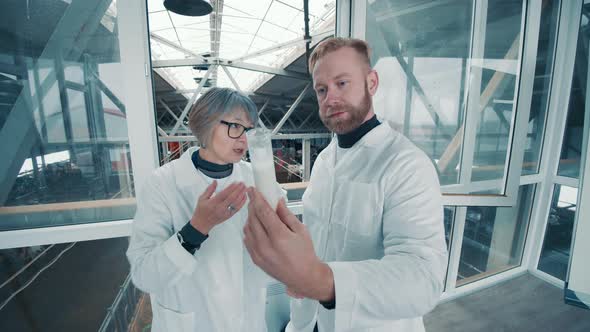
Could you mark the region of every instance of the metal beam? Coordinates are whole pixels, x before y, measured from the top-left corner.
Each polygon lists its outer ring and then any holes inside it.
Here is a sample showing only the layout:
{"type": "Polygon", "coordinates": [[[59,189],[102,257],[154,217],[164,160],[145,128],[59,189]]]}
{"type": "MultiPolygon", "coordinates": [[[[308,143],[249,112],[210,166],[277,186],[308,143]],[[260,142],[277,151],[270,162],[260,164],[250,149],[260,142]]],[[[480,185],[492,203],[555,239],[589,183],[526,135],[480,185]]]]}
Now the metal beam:
{"type": "MultiPolygon", "coordinates": [[[[294,113],[293,115],[292,113],[291,116],[287,118],[287,120],[291,125],[293,129],[297,129],[297,127],[291,118],[291,117],[295,117],[294,113]]],[[[286,111],[281,107],[277,108],[282,112],[284,113],[282,114],[286,114],[286,111]]]]}
{"type": "MultiPolygon", "coordinates": [[[[93,38],[104,16],[112,2],[111,0],[101,0],[97,2],[87,2],[89,3],[85,9],[89,13],[80,13],[76,16],[72,15],[72,19],[76,21],[74,26],[67,24],[59,25],[54,34],[58,34],[58,38],[69,39],[73,40],[74,45],[65,52],[63,58],[67,60],[78,61],[80,57],[86,51],[88,42],[93,38]],[[78,35],[72,36],[72,31],[76,31],[78,35]],[[75,28],[79,25],[78,29],[75,28]]],[[[57,51],[62,51],[61,45],[60,41],[54,45],[57,51]]],[[[63,17],[60,22],[61,24],[63,21],[63,17]]],[[[67,8],[70,9],[71,5],[67,8]]]]}
{"type": "Polygon", "coordinates": [[[266,129],[267,128],[264,124],[261,118],[262,114],[266,108],[269,103],[270,99],[268,97],[265,102],[258,112],[258,122],[261,127],[266,129]]]}
{"type": "Polygon", "coordinates": [[[309,181],[310,179],[311,163],[311,144],[310,139],[303,139],[302,142],[302,153],[303,175],[303,181],[309,181]]]}
{"type": "Polygon", "coordinates": [[[120,101],[120,99],[105,85],[95,71],[94,73],[93,71],[94,80],[100,90],[117,106],[122,113],[126,114],[126,109],[124,103],[120,101]]]}
{"type": "MultiPolygon", "coordinates": [[[[268,123],[270,128],[271,125],[272,126],[273,123],[272,122],[266,115],[267,114],[261,114],[261,118],[262,116],[268,123]]],[[[263,127],[267,128],[266,126],[263,127]]]]}
{"type": "MultiPolygon", "coordinates": [[[[166,110],[178,123],[179,119],[176,115],[161,98],[157,100],[166,110]]],[[[184,125],[185,124],[181,122],[181,126],[186,130],[191,131],[184,125]]]]}
{"type": "Polygon", "coordinates": [[[253,64],[241,62],[227,62],[226,66],[248,70],[265,73],[272,74],[279,76],[289,77],[302,80],[306,80],[306,81],[311,79],[308,74],[301,73],[289,70],[253,64]]]}
{"type": "Polygon", "coordinates": [[[302,122],[297,129],[301,129],[314,114],[314,112],[310,112],[310,113],[302,122]]]}
{"type": "MultiPolygon", "coordinates": [[[[87,87],[84,94],[85,98],[87,118],[89,133],[89,138],[94,140],[98,138],[107,137],[104,108],[102,100],[101,92],[98,86],[95,74],[98,70],[98,66],[93,58],[89,53],[83,55],[84,61],[83,72],[84,78],[84,82],[87,87]]],[[[109,181],[111,170],[111,166],[110,155],[103,145],[92,145],[92,153],[93,165],[95,165],[96,174],[101,174],[100,178],[105,194],[110,193],[111,186],[109,181]]]]}
{"type": "Polygon", "coordinates": [[[301,101],[305,96],[309,89],[311,85],[311,82],[308,82],[302,92],[300,94],[283,117],[279,122],[272,132],[273,135],[277,134],[278,132],[284,124],[285,122],[293,112],[301,101]]]}
{"type": "Polygon", "coordinates": [[[71,89],[76,91],[85,92],[86,88],[84,85],[79,83],[67,80],[65,81],[65,85],[67,89],[71,89]]]}
{"type": "Polygon", "coordinates": [[[454,0],[439,0],[437,1],[432,1],[425,3],[415,5],[408,8],[402,9],[393,8],[384,12],[377,14],[375,18],[377,22],[380,22],[390,18],[393,18],[405,15],[419,11],[442,5],[456,1],[454,0]]]}
{"type": "Polygon", "coordinates": [[[167,113],[168,112],[162,112],[162,115],[159,115],[161,116],[157,119],[156,124],[159,124],[160,122],[164,117],[167,113]]]}
{"type": "MultiPolygon", "coordinates": [[[[405,72],[407,79],[412,85],[417,95],[421,100],[423,104],[428,112],[434,123],[437,127],[441,123],[440,118],[437,111],[434,106],[426,95],[421,85],[415,75],[413,74],[412,69],[399,52],[395,52],[395,56],[399,63],[401,68],[405,72]]],[[[451,133],[444,129],[443,133],[451,138],[451,133]]]]}
{"type": "Polygon", "coordinates": [[[242,93],[244,93],[243,92],[239,86],[237,82],[234,78],[233,76],[225,66],[221,66],[224,71],[234,86],[236,90],[237,90],[242,93]]]}
{"type": "Polygon", "coordinates": [[[258,112],[258,115],[261,116],[264,111],[269,103],[270,99],[271,98],[267,98],[265,102],[258,112]]]}
{"type": "MultiPolygon", "coordinates": [[[[44,93],[42,93],[39,75],[38,59],[34,59],[34,64],[32,70],[34,80],[35,94],[37,101],[39,112],[40,127],[41,131],[42,142],[48,142],[48,135],[46,123],[46,119],[44,106],[43,101],[44,93]]],[[[31,98],[32,100],[35,98],[31,98]]]]}
{"type": "Polygon", "coordinates": [[[306,43],[307,42],[315,42],[313,41],[335,34],[331,31],[311,36],[311,38],[301,38],[301,37],[263,49],[231,60],[229,61],[235,62],[239,62],[257,57],[274,52],[287,47],[306,43]]]}
{"type": "Polygon", "coordinates": [[[192,51],[180,46],[173,42],[167,39],[157,35],[154,33],[150,33],[150,39],[156,40],[158,42],[176,50],[190,56],[194,58],[203,60],[205,59],[202,55],[195,53],[192,51]]]}
{"type": "Polygon", "coordinates": [[[76,156],[73,141],[73,129],[71,117],[69,104],[69,100],[67,90],[65,83],[65,71],[61,52],[56,52],[54,61],[56,77],[58,87],[59,95],[62,110],[62,115],[64,130],[64,134],[69,146],[70,159],[76,164],[76,156]]]}
{"type": "MultiPolygon", "coordinates": [[[[263,93],[258,93],[254,91],[243,91],[243,93],[251,97],[256,97],[267,98],[275,102],[281,102],[292,103],[293,99],[288,97],[278,95],[274,95],[263,93]]],[[[157,95],[161,97],[173,95],[182,94],[194,93],[198,89],[183,89],[179,90],[170,91],[162,92],[158,92],[157,95]]],[[[200,91],[207,91],[209,88],[204,88],[200,91]]]]}
{"type": "Polygon", "coordinates": [[[299,37],[295,39],[266,48],[231,60],[229,61],[236,62],[240,62],[249,59],[258,57],[267,54],[271,53],[284,48],[296,45],[302,44],[308,41],[311,41],[311,38],[307,39],[299,37]]]}
{"type": "MultiPolygon", "coordinates": [[[[410,133],[411,120],[412,108],[412,92],[413,90],[411,81],[407,79],[406,84],[405,109],[404,123],[403,130],[404,135],[408,138],[411,138],[410,133]]],[[[409,55],[408,62],[408,69],[413,73],[414,63],[414,57],[409,55]]]]}
{"type": "Polygon", "coordinates": [[[183,111],[171,132],[170,135],[175,135],[182,122],[188,113],[190,109],[196,100],[205,83],[208,79],[211,73],[215,70],[217,66],[211,66],[207,71],[204,76],[199,83],[197,90],[186,105],[183,111]]]}
{"type": "Polygon", "coordinates": [[[177,67],[217,65],[226,66],[242,69],[259,72],[305,80],[310,80],[310,76],[306,74],[298,72],[283,69],[260,65],[241,62],[236,62],[219,59],[207,59],[189,58],[187,59],[157,60],[152,62],[152,68],[158,68],[177,67]]]}
{"type": "MultiPolygon", "coordinates": [[[[284,134],[272,135],[271,140],[293,140],[306,139],[329,138],[333,137],[331,133],[307,133],[303,134],[284,134]]],[[[188,142],[197,141],[196,137],[192,135],[185,135],[181,136],[174,136],[160,137],[160,142],[188,142]]]]}
{"type": "Polygon", "coordinates": [[[157,130],[160,136],[164,137],[168,137],[167,133],[159,126],[157,126],[157,130]]]}
{"type": "Polygon", "coordinates": [[[0,72],[16,76],[18,75],[22,75],[22,73],[26,70],[25,66],[19,65],[21,66],[18,66],[14,64],[0,63],[0,72]]]}

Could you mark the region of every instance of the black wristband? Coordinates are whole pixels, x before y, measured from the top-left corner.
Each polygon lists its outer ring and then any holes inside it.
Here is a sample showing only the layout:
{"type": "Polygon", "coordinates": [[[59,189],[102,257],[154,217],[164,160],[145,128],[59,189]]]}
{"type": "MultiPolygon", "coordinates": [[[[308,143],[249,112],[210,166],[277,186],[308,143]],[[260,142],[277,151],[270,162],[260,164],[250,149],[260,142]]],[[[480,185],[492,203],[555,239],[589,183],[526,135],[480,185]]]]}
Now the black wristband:
{"type": "Polygon", "coordinates": [[[332,310],[335,309],[336,305],[336,299],[335,296],[332,300],[324,302],[320,301],[319,302],[324,308],[328,310],[332,310]]]}
{"type": "Polygon", "coordinates": [[[179,239],[183,247],[192,254],[199,249],[202,244],[208,237],[208,235],[203,234],[192,226],[189,221],[178,233],[179,235],[179,239]]]}
{"type": "Polygon", "coordinates": [[[176,234],[177,238],[181,246],[188,252],[192,255],[196,252],[197,248],[187,243],[183,238],[181,233],[179,232],[177,233],[176,234]]]}

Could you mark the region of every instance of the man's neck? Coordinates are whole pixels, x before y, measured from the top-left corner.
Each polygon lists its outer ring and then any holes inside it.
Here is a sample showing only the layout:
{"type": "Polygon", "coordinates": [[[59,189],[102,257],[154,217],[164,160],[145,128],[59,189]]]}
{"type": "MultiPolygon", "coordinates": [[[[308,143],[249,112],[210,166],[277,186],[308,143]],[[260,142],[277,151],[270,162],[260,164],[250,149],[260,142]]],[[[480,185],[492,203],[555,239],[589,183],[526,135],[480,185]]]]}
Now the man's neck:
{"type": "Polygon", "coordinates": [[[348,133],[344,134],[337,134],[338,140],[338,146],[341,148],[350,148],[355,144],[364,136],[374,128],[381,124],[381,123],[371,111],[372,116],[364,121],[360,126],[348,133]]]}

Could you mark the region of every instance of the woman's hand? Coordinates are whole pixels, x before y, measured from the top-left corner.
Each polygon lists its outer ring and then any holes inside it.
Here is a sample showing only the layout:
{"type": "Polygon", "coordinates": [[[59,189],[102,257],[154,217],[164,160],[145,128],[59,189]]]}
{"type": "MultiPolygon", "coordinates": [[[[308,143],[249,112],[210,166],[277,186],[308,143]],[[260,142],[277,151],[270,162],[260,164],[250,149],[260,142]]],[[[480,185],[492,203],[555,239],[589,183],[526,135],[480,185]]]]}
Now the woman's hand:
{"type": "Polygon", "coordinates": [[[204,193],[200,195],[194,212],[190,222],[193,227],[204,234],[208,234],[213,227],[225,221],[231,217],[242,208],[245,203],[247,198],[246,193],[246,186],[242,183],[233,183],[219,193],[214,195],[218,182],[214,180],[212,184],[207,187],[204,193]]]}

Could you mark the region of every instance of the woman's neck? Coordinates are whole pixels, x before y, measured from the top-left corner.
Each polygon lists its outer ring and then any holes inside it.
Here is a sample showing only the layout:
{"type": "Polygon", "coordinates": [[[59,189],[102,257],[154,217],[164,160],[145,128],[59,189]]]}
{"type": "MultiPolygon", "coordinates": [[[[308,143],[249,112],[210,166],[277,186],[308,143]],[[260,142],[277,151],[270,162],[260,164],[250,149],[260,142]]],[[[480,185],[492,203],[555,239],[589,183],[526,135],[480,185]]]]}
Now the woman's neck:
{"type": "Polygon", "coordinates": [[[225,162],[214,153],[211,151],[205,148],[201,148],[197,151],[199,151],[199,155],[200,159],[208,162],[214,164],[221,165],[225,165],[229,164],[225,162]]]}
{"type": "Polygon", "coordinates": [[[203,158],[204,149],[200,149],[195,151],[191,157],[193,164],[196,169],[200,171],[207,176],[218,179],[226,177],[232,174],[233,170],[233,164],[223,164],[215,163],[203,158]]]}

